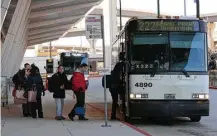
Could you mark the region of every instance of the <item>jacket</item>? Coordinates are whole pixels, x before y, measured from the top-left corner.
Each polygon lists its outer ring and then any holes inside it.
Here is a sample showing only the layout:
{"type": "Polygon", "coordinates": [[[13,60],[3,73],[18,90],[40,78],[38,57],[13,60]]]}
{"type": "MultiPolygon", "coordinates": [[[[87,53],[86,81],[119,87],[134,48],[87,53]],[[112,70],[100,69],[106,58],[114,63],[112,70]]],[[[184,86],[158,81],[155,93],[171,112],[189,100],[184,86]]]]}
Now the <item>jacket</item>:
{"type": "Polygon", "coordinates": [[[26,82],[25,73],[25,69],[21,69],[23,70],[19,70],[13,77],[12,80],[15,85],[15,89],[17,90],[19,85],[20,87],[25,89],[26,87],[26,82]]]}
{"type": "Polygon", "coordinates": [[[28,90],[27,88],[28,91],[32,89],[34,86],[35,85],[37,92],[37,99],[40,99],[42,94],[42,92],[44,92],[45,91],[43,83],[43,81],[40,75],[37,75],[33,76],[29,76],[27,79],[27,84],[28,90]]]}
{"type": "Polygon", "coordinates": [[[85,92],[85,91],[87,87],[85,79],[84,74],[78,70],[77,69],[74,73],[73,71],[72,86],[72,90],[76,92],[76,91],[80,91],[85,92]]]}
{"type": "Polygon", "coordinates": [[[111,85],[110,88],[112,91],[119,91],[117,92],[121,94],[122,92],[123,94],[124,88],[124,81],[123,83],[122,79],[121,75],[122,77],[123,68],[123,64],[124,63],[121,62],[117,63],[111,73],[111,81],[110,79],[111,83],[110,81],[111,85]]]}
{"type": "Polygon", "coordinates": [[[62,74],[58,72],[54,74],[51,78],[52,86],[51,86],[53,93],[53,98],[65,98],[65,88],[66,88],[68,84],[68,80],[66,74],[62,73],[62,74]],[[64,85],[64,89],[59,88],[63,85],[64,85]]]}

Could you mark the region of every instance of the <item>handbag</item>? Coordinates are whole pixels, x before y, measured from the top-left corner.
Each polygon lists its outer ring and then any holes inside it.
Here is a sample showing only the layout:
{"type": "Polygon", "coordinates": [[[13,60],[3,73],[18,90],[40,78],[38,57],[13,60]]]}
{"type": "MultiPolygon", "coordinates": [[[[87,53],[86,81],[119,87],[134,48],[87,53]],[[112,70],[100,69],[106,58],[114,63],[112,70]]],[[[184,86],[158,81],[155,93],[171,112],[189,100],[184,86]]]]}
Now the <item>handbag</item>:
{"type": "Polygon", "coordinates": [[[27,103],[27,99],[17,99],[15,96],[14,99],[14,104],[26,104],[27,103]]]}
{"type": "Polygon", "coordinates": [[[24,96],[25,91],[23,89],[19,89],[17,90],[16,91],[16,95],[15,95],[17,99],[25,100],[23,99],[27,100],[26,99],[24,96]]]}
{"type": "Polygon", "coordinates": [[[37,102],[36,98],[37,94],[37,91],[33,89],[32,89],[28,91],[28,102],[37,102]]]}

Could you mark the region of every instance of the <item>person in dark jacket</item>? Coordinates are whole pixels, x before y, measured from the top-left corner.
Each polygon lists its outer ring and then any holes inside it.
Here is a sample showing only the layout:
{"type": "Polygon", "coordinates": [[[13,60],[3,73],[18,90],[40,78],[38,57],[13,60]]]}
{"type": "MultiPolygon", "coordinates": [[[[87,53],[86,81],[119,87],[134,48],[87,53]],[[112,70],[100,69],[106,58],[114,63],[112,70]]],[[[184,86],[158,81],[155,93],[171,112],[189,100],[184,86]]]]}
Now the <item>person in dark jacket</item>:
{"type": "Polygon", "coordinates": [[[31,102],[31,112],[32,118],[36,118],[37,117],[36,110],[38,110],[38,116],[39,118],[43,118],[43,113],[42,104],[41,100],[42,102],[41,95],[45,96],[43,95],[45,95],[45,90],[43,85],[43,81],[41,77],[38,73],[37,69],[33,67],[30,71],[30,75],[27,80],[28,91],[34,88],[35,87],[37,91],[37,98],[36,96],[37,102],[31,102]]]}
{"type": "Polygon", "coordinates": [[[121,94],[122,94],[123,90],[122,83],[123,85],[122,80],[122,76],[121,78],[122,73],[121,73],[123,70],[123,64],[124,63],[121,62],[117,63],[111,73],[110,82],[111,85],[110,86],[109,90],[111,94],[112,98],[112,105],[111,120],[118,120],[118,118],[116,116],[116,112],[118,104],[118,95],[121,94]]]}
{"type": "MultiPolygon", "coordinates": [[[[77,102],[72,110],[68,115],[69,118],[73,121],[75,120],[73,119],[76,113],[75,114],[75,110],[77,107],[81,107],[84,108],[85,104],[85,92],[87,87],[84,75],[84,71],[85,73],[88,69],[88,65],[86,64],[81,64],[78,69],[74,72],[73,71],[72,86],[72,91],[73,89],[75,96],[76,94],[77,102]]],[[[88,119],[81,115],[79,115],[79,120],[88,120],[88,119]]]]}
{"type": "MultiPolygon", "coordinates": [[[[12,80],[15,85],[15,87],[13,91],[13,97],[16,97],[16,91],[20,89],[24,89],[26,92],[27,86],[27,77],[28,77],[30,73],[29,74],[30,70],[30,66],[27,62],[25,65],[24,63],[24,69],[20,70],[13,76],[12,80]]],[[[26,117],[31,116],[30,108],[30,104],[28,102],[28,100],[26,104],[22,104],[23,116],[26,117]]]]}
{"type": "Polygon", "coordinates": [[[213,57],[212,55],[211,60],[209,63],[209,67],[208,65],[209,70],[213,70],[216,69],[216,61],[214,56],[213,57]]]}
{"type": "Polygon", "coordinates": [[[55,119],[58,120],[63,120],[65,119],[62,114],[63,109],[64,105],[65,92],[65,88],[68,84],[68,80],[66,74],[64,74],[64,70],[62,66],[59,66],[58,68],[58,72],[56,73],[52,76],[50,82],[51,80],[51,85],[53,86],[51,86],[53,93],[53,98],[55,99],[56,105],[56,115],[55,119]]]}

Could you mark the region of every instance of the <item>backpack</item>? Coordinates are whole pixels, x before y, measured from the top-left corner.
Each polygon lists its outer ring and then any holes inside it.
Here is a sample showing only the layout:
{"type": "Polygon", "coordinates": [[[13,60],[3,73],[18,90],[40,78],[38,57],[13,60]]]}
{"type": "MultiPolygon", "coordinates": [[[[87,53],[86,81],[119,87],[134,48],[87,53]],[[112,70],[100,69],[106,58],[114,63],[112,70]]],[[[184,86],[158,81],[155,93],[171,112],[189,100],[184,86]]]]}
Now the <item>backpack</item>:
{"type": "Polygon", "coordinates": [[[72,83],[73,75],[70,80],[69,80],[66,88],[67,90],[71,90],[72,88],[72,83]]]}
{"type": "Polygon", "coordinates": [[[56,76],[56,74],[52,75],[52,77],[48,78],[47,77],[48,85],[48,91],[50,92],[54,92],[53,88],[53,84],[54,76],[56,76]]]}
{"type": "Polygon", "coordinates": [[[104,77],[103,75],[102,82],[102,87],[104,87],[104,81],[105,79],[104,78],[106,77],[106,88],[110,88],[111,86],[111,75],[105,75],[104,77]]]}

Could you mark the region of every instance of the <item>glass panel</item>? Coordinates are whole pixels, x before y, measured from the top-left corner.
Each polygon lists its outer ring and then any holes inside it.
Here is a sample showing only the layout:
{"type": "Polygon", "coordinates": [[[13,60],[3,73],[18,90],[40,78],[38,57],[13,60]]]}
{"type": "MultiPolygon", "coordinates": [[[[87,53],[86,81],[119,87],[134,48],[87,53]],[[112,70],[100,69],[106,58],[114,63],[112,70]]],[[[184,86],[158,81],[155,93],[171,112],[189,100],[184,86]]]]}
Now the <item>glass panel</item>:
{"type": "Polygon", "coordinates": [[[171,66],[170,70],[173,71],[180,71],[184,69],[187,71],[206,71],[207,67],[206,65],[205,48],[205,34],[203,33],[187,33],[171,32],[170,34],[171,54],[171,58],[172,58],[171,62],[171,66]]]}
{"type": "Polygon", "coordinates": [[[133,41],[133,45],[138,45],[153,44],[167,44],[168,42],[168,35],[165,33],[155,33],[153,34],[149,33],[151,34],[147,34],[143,35],[145,34],[141,35],[138,35],[134,36],[133,41]]]}
{"type": "Polygon", "coordinates": [[[168,34],[166,33],[147,33],[145,34],[135,35],[133,38],[132,53],[132,67],[131,65],[132,70],[137,71],[142,71],[144,72],[152,70],[154,67],[154,63],[158,63],[158,71],[164,71],[169,69],[169,64],[168,66],[169,59],[168,54],[168,47],[169,43],[168,34]]]}

